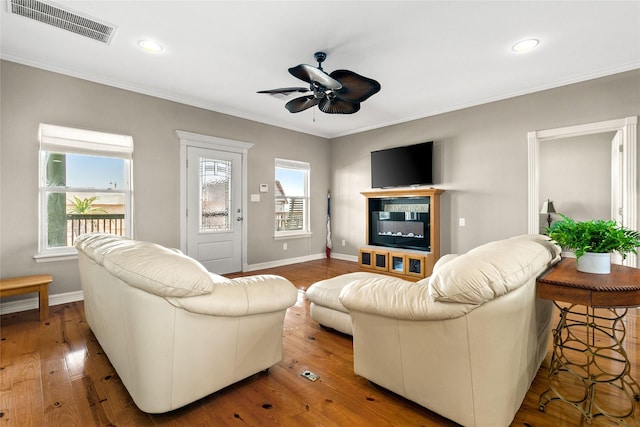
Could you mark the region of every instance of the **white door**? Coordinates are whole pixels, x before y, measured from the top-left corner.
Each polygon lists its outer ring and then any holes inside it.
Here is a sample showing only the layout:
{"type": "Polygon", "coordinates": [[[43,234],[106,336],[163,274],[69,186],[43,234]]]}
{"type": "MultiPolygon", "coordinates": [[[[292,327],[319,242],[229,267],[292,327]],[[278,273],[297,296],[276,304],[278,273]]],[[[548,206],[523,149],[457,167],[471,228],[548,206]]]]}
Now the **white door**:
{"type": "Polygon", "coordinates": [[[192,147],[187,147],[187,255],[198,260],[211,272],[222,274],[241,271],[242,261],[242,182],[242,155],[237,153],[192,147]]]}

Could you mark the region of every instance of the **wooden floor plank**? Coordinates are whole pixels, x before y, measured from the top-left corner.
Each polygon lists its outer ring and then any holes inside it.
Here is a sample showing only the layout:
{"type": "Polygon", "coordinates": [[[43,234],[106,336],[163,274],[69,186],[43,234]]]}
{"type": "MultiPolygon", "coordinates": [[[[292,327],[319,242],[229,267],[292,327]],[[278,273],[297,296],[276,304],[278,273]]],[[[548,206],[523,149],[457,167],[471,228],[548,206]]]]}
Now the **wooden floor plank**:
{"type": "Polygon", "coordinates": [[[39,375],[35,378],[26,378],[13,383],[12,388],[12,409],[11,407],[12,418],[15,423],[14,425],[27,427],[29,426],[38,427],[46,425],[44,417],[44,410],[42,398],[42,389],[39,375]]]}
{"type": "Polygon", "coordinates": [[[12,388],[5,388],[0,390],[0,426],[13,426],[17,425],[14,421],[12,406],[13,406],[12,401],[13,392],[12,388]]]}
{"type": "Polygon", "coordinates": [[[45,362],[42,367],[43,397],[45,416],[45,423],[48,425],[78,425],[80,421],[77,405],[75,403],[72,386],[65,365],[64,359],[62,357],[58,359],[51,359],[45,362]]]}
{"type": "MultiPolygon", "coordinates": [[[[37,310],[0,316],[0,427],[11,426],[65,427],[70,426],[168,426],[172,427],[213,426],[217,427],[258,426],[424,426],[429,427],[452,426],[456,424],[354,374],[351,337],[318,325],[309,318],[309,305],[304,296],[304,290],[317,281],[337,275],[360,270],[356,263],[334,259],[313,261],[255,272],[230,275],[237,276],[264,273],[283,275],[299,288],[299,301],[287,312],[283,334],[284,359],[264,373],[259,373],[182,408],[165,414],[145,414],[136,407],[86,322],[82,302],[52,306],[48,322],[39,322],[37,310]],[[312,382],[299,375],[306,368],[320,375],[319,381],[312,382]]],[[[548,355],[513,422],[512,427],[585,427],[578,412],[567,405],[555,402],[548,405],[544,414],[538,410],[538,398],[547,387],[548,355]]],[[[634,378],[640,378],[640,360],[638,320],[640,310],[633,308],[625,319],[627,333],[625,340],[634,378]]],[[[601,417],[592,423],[592,427],[621,425],[601,417]]]]}

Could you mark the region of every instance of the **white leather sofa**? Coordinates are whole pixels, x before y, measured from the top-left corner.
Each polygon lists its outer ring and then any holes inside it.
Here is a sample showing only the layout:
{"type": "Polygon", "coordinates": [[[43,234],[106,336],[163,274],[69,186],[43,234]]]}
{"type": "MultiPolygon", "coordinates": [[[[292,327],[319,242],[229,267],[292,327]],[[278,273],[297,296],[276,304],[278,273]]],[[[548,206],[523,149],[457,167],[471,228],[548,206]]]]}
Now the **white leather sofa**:
{"type": "Polygon", "coordinates": [[[282,360],[282,344],[283,324],[286,311],[297,300],[297,288],[287,280],[278,276],[264,275],[230,279],[207,272],[201,264],[177,251],[154,244],[106,234],[84,234],[76,242],[86,318],[92,330],[136,405],[146,413],[162,413],[178,408],[270,367],[282,360]]]}
{"type": "Polygon", "coordinates": [[[410,282],[386,276],[356,280],[342,288],[340,300],[349,311],[352,321],[354,348],[354,372],[439,414],[467,427],[493,427],[508,426],[518,410],[548,350],[552,302],[536,298],[536,278],[560,259],[560,248],[542,236],[527,235],[482,245],[462,255],[446,255],[436,263],[432,276],[419,282],[410,282]]]}

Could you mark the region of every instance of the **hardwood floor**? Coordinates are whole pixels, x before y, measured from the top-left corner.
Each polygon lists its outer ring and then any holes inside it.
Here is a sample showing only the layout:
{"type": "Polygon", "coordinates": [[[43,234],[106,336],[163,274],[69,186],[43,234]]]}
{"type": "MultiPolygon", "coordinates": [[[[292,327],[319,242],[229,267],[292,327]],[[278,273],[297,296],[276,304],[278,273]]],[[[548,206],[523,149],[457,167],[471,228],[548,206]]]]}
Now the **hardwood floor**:
{"type": "MultiPolygon", "coordinates": [[[[175,411],[158,415],[145,414],[136,408],[85,321],[82,302],[53,306],[48,320],[40,323],[37,310],[5,315],[0,318],[0,426],[237,426],[455,426],[455,424],[354,374],[351,337],[320,327],[308,317],[308,306],[303,291],[314,282],[348,272],[360,271],[356,263],[337,260],[321,260],[244,274],[270,273],[284,275],[300,289],[298,301],[287,313],[284,332],[284,359],[265,373],[260,373],[175,411]],[[300,376],[300,372],[308,369],[319,375],[319,380],[312,382],[300,376]]],[[[511,426],[525,427],[558,426],[582,426],[579,413],[563,403],[555,402],[548,405],[545,413],[538,412],[538,397],[547,387],[547,357],[511,426]]],[[[627,329],[626,342],[634,378],[640,379],[639,309],[631,309],[626,317],[627,329]]],[[[620,424],[600,417],[591,426],[611,426],[620,424]]]]}

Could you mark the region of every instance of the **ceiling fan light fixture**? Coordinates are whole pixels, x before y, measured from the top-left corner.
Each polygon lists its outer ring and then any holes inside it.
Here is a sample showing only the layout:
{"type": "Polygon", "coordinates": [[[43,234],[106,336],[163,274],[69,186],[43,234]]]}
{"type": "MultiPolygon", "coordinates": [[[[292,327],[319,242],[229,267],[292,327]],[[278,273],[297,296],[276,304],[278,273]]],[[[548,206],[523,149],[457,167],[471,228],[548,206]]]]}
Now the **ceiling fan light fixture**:
{"type": "Polygon", "coordinates": [[[143,40],[138,41],[138,46],[145,51],[151,53],[159,53],[163,51],[164,50],[163,45],[155,41],[147,39],[145,39],[143,40]]]}
{"type": "Polygon", "coordinates": [[[294,92],[311,92],[311,94],[290,100],[284,107],[291,113],[297,113],[317,105],[322,112],[330,114],[352,114],[360,110],[360,103],[379,91],[382,86],[376,81],[348,70],[336,70],[329,74],[324,71],[321,65],[327,55],[323,52],[317,52],[313,55],[318,63],[318,68],[304,63],[288,69],[291,75],[309,84],[309,89],[292,87],[259,91],[257,92],[271,95],[280,94],[290,94],[294,92]]]}
{"type": "Polygon", "coordinates": [[[520,53],[528,52],[534,49],[538,46],[540,42],[538,39],[535,39],[531,38],[533,39],[529,39],[523,40],[518,42],[512,46],[512,50],[515,52],[520,53]]]}

